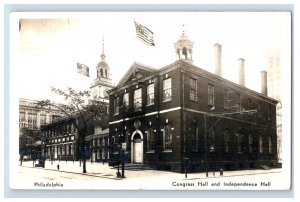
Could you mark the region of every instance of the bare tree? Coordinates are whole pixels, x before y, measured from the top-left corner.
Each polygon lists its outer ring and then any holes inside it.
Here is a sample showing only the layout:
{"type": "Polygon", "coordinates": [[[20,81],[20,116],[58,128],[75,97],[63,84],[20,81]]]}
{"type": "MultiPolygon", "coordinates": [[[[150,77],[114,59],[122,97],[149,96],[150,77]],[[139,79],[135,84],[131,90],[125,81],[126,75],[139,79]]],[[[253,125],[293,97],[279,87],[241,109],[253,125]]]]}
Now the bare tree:
{"type": "Polygon", "coordinates": [[[73,89],[69,87],[67,90],[63,90],[56,88],[52,87],[52,91],[57,94],[63,96],[67,104],[56,103],[49,100],[43,100],[38,102],[37,105],[42,107],[45,106],[49,106],[54,107],[59,110],[69,118],[75,118],[74,126],[75,126],[78,132],[78,143],[80,146],[80,153],[83,154],[81,157],[83,161],[83,173],[86,173],[86,153],[85,149],[86,147],[86,143],[85,138],[88,133],[88,128],[96,124],[103,123],[107,115],[107,111],[106,107],[103,103],[99,102],[94,102],[88,103],[90,96],[90,91],[79,91],[77,92],[73,89]]]}

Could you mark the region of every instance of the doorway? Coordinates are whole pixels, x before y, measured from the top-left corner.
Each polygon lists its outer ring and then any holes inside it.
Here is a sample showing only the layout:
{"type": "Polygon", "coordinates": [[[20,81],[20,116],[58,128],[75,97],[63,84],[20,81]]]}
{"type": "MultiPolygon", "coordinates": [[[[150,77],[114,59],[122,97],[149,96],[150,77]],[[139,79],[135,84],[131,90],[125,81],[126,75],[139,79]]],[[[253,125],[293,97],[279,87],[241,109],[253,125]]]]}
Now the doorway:
{"type": "Polygon", "coordinates": [[[133,163],[137,163],[142,164],[143,162],[143,135],[141,131],[137,130],[132,134],[131,143],[131,162],[133,163]]]}

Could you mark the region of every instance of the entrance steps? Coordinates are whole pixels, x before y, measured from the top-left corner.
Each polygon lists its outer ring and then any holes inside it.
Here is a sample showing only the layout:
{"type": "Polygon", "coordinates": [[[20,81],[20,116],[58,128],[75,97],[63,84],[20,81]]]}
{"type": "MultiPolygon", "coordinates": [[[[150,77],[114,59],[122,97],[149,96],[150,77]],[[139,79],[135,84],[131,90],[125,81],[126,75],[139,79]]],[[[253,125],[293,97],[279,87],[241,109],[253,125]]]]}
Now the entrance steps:
{"type": "MultiPolygon", "coordinates": [[[[153,169],[149,167],[150,166],[144,164],[130,163],[126,163],[124,169],[127,170],[137,171],[148,170],[153,170],[153,169]]],[[[111,168],[116,169],[119,167],[116,165],[111,168]]],[[[119,168],[121,170],[122,165],[120,163],[119,168]]]]}
{"type": "Polygon", "coordinates": [[[265,170],[270,170],[270,167],[269,167],[265,165],[260,165],[261,168],[265,170]]]}

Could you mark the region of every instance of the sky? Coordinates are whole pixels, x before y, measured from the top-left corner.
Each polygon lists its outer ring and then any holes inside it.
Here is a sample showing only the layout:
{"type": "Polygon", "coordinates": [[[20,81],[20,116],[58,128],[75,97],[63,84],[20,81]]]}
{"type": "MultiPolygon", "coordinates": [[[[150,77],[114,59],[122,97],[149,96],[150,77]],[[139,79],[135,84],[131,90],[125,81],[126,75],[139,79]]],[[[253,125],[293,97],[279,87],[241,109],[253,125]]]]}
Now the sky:
{"type": "Polygon", "coordinates": [[[11,56],[15,59],[11,70],[13,81],[20,97],[32,99],[60,99],[50,91],[52,86],[64,89],[70,87],[79,90],[88,90],[96,77],[96,67],[102,52],[102,41],[104,37],[104,51],[114,85],[118,83],[123,76],[135,61],[156,68],[161,68],[176,61],[174,45],[184,30],[189,39],[194,42],[193,56],[194,65],[214,73],[214,44],[218,43],[222,45],[222,76],[231,81],[238,83],[238,58],[245,58],[246,87],[256,91],[260,92],[260,71],[266,68],[266,52],[277,49],[284,53],[291,35],[289,27],[290,17],[288,13],[264,12],[150,12],[100,12],[96,13],[24,13],[17,15],[21,21],[21,28],[13,36],[16,40],[15,53],[11,56]],[[134,20],[150,29],[154,34],[155,46],[148,46],[136,38],[134,20]],[[87,65],[90,70],[90,77],[78,74],[76,67],[77,62],[87,65]]]}

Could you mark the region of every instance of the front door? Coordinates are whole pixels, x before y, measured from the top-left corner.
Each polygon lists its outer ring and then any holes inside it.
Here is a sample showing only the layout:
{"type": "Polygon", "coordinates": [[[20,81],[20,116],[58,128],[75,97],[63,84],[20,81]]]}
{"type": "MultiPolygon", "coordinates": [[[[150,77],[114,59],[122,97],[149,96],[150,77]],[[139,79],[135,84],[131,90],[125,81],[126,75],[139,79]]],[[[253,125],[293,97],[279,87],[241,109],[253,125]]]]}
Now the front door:
{"type": "Polygon", "coordinates": [[[142,144],[141,140],[137,141],[139,140],[135,140],[134,143],[134,157],[133,155],[134,159],[133,158],[134,162],[135,163],[142,163],[142,144]]]}
{"type": "Polygon", "coordinates": [[[134,163],[139,163],[143,164],[143,135],[141,131],[137,130],[132,134],[131,141],[131,162],[134,163]]]}

